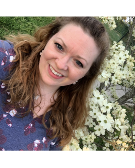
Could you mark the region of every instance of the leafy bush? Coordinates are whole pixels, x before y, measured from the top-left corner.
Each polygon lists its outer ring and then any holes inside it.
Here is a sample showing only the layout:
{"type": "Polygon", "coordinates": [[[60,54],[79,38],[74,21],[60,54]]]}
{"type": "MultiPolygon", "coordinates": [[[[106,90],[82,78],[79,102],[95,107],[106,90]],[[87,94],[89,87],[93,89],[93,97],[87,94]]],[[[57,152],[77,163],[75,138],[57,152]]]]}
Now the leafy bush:
{"type": "Polygon", "coordinates": [[[24,34],[28,34],[32,35],[36,28],[39,27],[44,26],[49,23],[53,21],[54,19],[54,17],[0,17],[0,39],[4,39],[5,34],[6,35],[13,34],[23,33],[24,34]]]}

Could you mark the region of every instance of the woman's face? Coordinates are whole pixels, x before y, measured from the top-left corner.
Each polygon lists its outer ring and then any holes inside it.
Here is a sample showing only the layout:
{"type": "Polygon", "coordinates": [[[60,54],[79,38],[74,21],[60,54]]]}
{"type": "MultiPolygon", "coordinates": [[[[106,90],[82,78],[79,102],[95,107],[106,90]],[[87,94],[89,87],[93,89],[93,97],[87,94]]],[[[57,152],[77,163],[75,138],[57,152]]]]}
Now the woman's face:
{"type": "Polygon", "coordinates": [[[85,32],[83,30],[81,27],[73,24],[69,24],[65,26],[56,34],[49,40],[41,54],[39,65],[40,78],[45,85],[56,87],[56,89],[60,87],[61,86],[69,85],[83,77],[84,77],[90,68],[92,64],[97,57],[99,53],[98,49],[95,42],[93,38],[85,32]]]}

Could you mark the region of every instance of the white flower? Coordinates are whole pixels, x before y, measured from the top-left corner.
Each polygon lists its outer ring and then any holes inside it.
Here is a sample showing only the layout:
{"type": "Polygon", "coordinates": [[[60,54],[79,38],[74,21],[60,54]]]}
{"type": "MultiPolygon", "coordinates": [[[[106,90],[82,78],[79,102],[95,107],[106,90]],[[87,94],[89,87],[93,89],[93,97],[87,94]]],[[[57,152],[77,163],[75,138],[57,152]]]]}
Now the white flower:
{"type": "Polygon", "coordinates": [[[83,149],[83,151],[90,151],[90,149],[89,148],[84,146],[83,149]]]}
{"type": "Polygon", "coordinates": [[[102,135],[100,134],[105,135],[105,130],[101,125],[97,125],[93,128],[95,129],[95,134],[98,136],[102,135]]]}
{"type": "Polygon", "coordinates": [[[103,106],[101,108],[102,113],[105,113],[106,112],[106,108],[107,107],[103,106]]]}
{"type": "Polygon", "coordinates": [[[79,139],[83,137],[88,135],[89,134],[88,130],[86,126],[82,127],[84,128],[79,128],[76,130],[75,131],[75,135],[77,139],[79,139]]]}
{"type": "Polygon", "coordinates": [[[110,112],[110,111],[112,108],[112,103],[107,103],[107,102],[106,98],[102,103],[103,103],[103,107],[102,105],[101,110],[104,114],[106,112],[110,112]]]}
{"type": "MultiPolygon", "coordinates": [[[[91,125],[93,121],[91,117],[92,116],[88,116],[86,119],[85,124],[86,125],[90,126],[91,125]]],[[[93,126],[93,125],[92,124],[92,126],[93,126]]]]}
{"type": "MultiPolygon", "coordinates": [[[[66,144],[69,145],[71,151],[81,151],[81,147],[80,149],[79,144],[77,140],[73,138],[72,138],[70,142],[68,143],[70,144],[66,144]]],[[[66,150],[69,149],[68,146],[66,148],[66,150]]],[[[65,150],[64,148],[63,150],[65,150]]]]}
{"type": "Polygon", "coordinates": [[[108,130],[108,132],[111,128],[111,123],[110,123],[105,115],[102,115],[98,117],[101,122],[100,124],[103,128],[108,130]]]}
{"type": "Polygon", "coordinates": [[[96,97],[97,101],[101,101],[105,99],[103,97],[98,90],[94,90],[93,92],[94,96],[95,99],[96,97]]]}
{"type": "Polygon", "coordinates": [[[94,90],[93,93],[93,98],[91,99],[94,103],[95,101],[95,104],[100,104],[98,105],[102,106],[104,98],[103,95],[102,96],[98,90],[94,90]]]}
{"type": "Polygon", "coordinates": [[[67,145],[63,147],[62,150],[63,151],[70,151],[70,147],[71,146],[67,145]]]}
{"type": "Polygon", "coordinates": [[[94,110],[89,112],[90,116],[93,118],[97,118],[98,115],[99,117],[100,113],[100,112],[94,109],[94,110]]]}
{"type": "Polygon", "coordinates": [[[125,125],[121,126],[119,126],[121,130],[121,135],[120,133],[121,138],[123,136],[125,136],[126,130],[129,128],[125,125]]]}
{"type": "Polygon", "coordinates": [[[114,120],[110,113],[109,114],[108,112],[107,117],[108,122],[112,124],[113,122],[114,124],[114,120]]]}
{"type": "Polygon", "coordinates": [[[120,131],[120,129],[121,123],[119,119],[115,119],[115,128],[120,131]]]}
{"type": "Polygon", "coordinates": [[[108,79],[110,78],[111,74],[112,73],[109,73],[105,70],[103,70],[101,74],[102,77],[107,80],[108,79]]]}
{"type": "Polygon", "coordinates": [[[85,145],[87,144],[88,145],[94,142],[94,140],[96,137],[94,133],[94,132],[86,136],[82,137],[83,142],[82,140],[84,146],[85,145]]]}
{"type": "Polygon", "coordinates": [[[103,23],[108,24],[109,28],[112,30],[116,28],[116,24],[114,18],[115,17],[99,17],[102,21],[103,23]]]}

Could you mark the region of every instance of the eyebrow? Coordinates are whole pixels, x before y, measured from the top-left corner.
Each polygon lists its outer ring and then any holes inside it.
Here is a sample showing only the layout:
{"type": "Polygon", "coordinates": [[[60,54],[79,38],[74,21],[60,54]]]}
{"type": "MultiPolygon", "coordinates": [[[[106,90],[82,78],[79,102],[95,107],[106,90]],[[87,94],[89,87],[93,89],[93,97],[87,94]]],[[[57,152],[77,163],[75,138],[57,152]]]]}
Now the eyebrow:
{"type": "MultiPolygon", "coordinates": [[[[61,40],[65,48],[67,48],[66,44],[64,42],[61,38],[57,37],[57,38],[61,40]]],[[[78,58],[83,59],[87,64],[87,61],[83,58],[81,56],[77,55],[78,58]]]]}

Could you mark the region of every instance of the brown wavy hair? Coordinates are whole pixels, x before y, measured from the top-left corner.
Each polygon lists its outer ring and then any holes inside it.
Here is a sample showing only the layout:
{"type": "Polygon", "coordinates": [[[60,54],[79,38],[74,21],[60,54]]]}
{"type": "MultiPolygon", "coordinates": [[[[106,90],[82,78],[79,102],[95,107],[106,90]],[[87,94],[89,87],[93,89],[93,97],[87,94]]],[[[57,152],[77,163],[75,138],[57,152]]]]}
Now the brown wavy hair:
{"type": "MultiPolygon", "coordinates": [[[[60,137],[60,145],[62,146],[68,143],[74,135],[74,130],[80,127],[84,126],[85,120],[88,114],[86,104],[87,98],[90,91],[92,85],[99,73],[100,68],[108,52],[109,48],[109,38],[107,33],[104,27],[98,19],[91,17],[60,17],[55,19],[52,23],[38,29],[33,36],[29,35],[20,34],[16,36],[11,36],[7,38],[14,44],[14,50],[16,54],[15,60],[13,65],[10,70],[10,78],[9,78],[3,82],[7,85],[11,96],[11,104],[15,106],[16,108],[24,106],[28,107],[27,111],[24,113],[23,117],[29,113],[33,108],[33,96],[34,90],[38,88],[40,93],[38,82],[39,73],[38,66],[40,57],[40,53],[44,48],[50,38],[59,31],[64,26],[70,23],[80,26],[83,30],[93,37],[100,51],[100,53],[97,58],[92,65],[86,75],[82,78],[74,85],[62,86],[56,91],[58,96],[54,104],[47,109],[51,108],[51,114],[49,119],[50,123],[50,130],[54,130],[51,138],[60,137]]],[[[42,121],[45,127],[44,118],[47,111],[46,109],[42,121]]]]}

